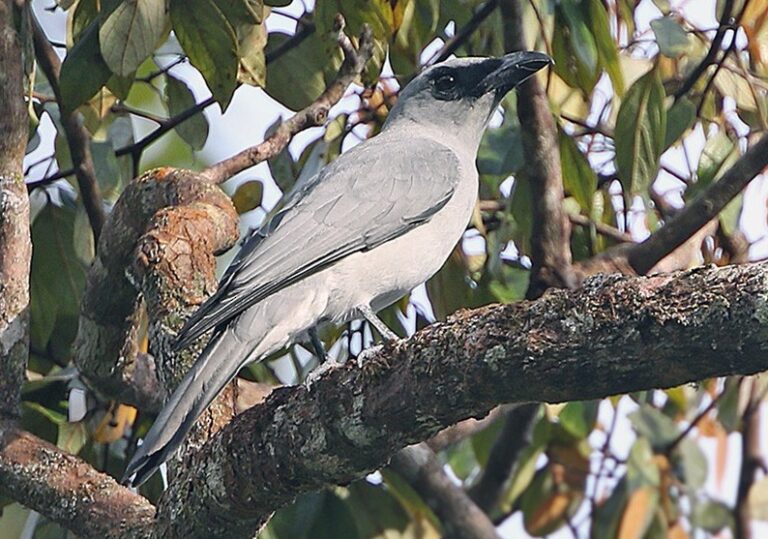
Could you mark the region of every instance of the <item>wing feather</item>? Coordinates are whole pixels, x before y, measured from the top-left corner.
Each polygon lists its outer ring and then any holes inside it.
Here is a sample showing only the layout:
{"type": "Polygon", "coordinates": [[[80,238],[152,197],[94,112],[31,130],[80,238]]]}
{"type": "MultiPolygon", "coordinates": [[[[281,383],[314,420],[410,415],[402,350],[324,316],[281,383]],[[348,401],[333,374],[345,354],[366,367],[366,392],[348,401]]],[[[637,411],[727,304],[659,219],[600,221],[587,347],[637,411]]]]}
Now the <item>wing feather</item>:
{"type": "Polygon", "coordinates": [[[326,268],[352,253],[369,250],[394,239],[428,220],[449,201],[456,188],[460,175],[458,159],[450,149],[430,140],[420,140],[407,143],[382,140],[378,137],[345,153],[289,197],[285,208],[249,238],[223,277],[217,292],[199,308],[187,322],[177,338],[177,347],[184,347],[210,329],[224,324],[244,310],[279,290],[326,268]]]}

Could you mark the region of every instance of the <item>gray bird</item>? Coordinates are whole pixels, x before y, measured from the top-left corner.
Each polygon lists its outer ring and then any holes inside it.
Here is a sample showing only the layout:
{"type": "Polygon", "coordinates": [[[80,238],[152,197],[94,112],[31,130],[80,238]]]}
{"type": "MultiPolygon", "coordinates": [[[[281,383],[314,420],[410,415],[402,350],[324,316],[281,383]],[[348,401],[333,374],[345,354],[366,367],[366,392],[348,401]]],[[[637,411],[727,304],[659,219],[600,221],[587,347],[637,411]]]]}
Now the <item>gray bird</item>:
{"type": "Polygon", "coordinates": [[[480,141],[488,121],[505,94],[552,61],[548,56],[538,52],[515,52],[499,58],[455,58],[425,69],[403,89],[380,134],[346,152],[289,195],[283,209],[248,239],[222,278],[218,291],[192,315],[178,335],[177,346],[183,348],[213,328],[213,335],[199,358],[169,399],[127,467],[123,482],[140,485],[177,449],[199,415],[246,363],[261,359],[323,322],[339,323],[364,316],[385,339],[395,336],[374,313],[388,306],[434,275],[441,267],[465,231],[477,198],[478,178],[475,162],[480,141]]]}

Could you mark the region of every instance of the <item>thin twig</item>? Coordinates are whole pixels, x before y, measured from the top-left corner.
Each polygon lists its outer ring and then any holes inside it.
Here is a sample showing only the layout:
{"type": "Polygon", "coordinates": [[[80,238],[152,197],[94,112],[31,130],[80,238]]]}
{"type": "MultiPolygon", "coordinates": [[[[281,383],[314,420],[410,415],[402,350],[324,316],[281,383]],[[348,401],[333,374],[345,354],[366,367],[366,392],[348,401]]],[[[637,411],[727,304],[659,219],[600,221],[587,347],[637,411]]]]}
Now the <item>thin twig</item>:
{"type": "Polygon", "coordinates": [[[59,170],[51,175],[35,181],[27,182],[26,186],[29,193],[35,189],[46,186],[52,183],[57,180],[74,175],[76,170],[73,168],[63,170],[59,170]]]}
{"type": "Polygon", "coordinates": [[[464,44],[480,25],[491,14],[498,4],[498,0],[489,0],[479,8],[468,22],[462,28],[455,32],[453,36],[445,42],[444,46],[428,60],[427,65],[430,65],[444,61],[454,53],[460,46],[464,44]]]}
{"type": "Polygon", "coordinates": [[[339,17],[336,22],[336,29],[338,33],[337,41],[345,56],[336,78],[315,101],[278,126],[274,133],[258,145],[249,148],[204,170],[201,175],[211,182],[218,184],[223,182],[240,172],[276,155],[285,148],[295,134],[310,127],[322,125],[327,118],[330,108],[340,100],[349,85],[360,75],[373,52],[372,33],[370,27],[365,26],[359,40],[359,46],[357,50],[343,31],[344,25],[343,18],[339,17]]]}
{"type": "Polygon", "coordinates": [[[425,442],[402,449],[392,457],[390,467],[408,482],[440,519],[444,528],[446,538],[498,539],[499,535],[485,512],[480,509],[460,486],[456,484],[448,477],[433,450],[425,442]]]}
{"type": "MultiPolygon", "coordinates": [[[[103,202],[96,175],[90,148],[90,135],[82,123],[80,115],[76,110],[67,114],[63,114],[61,119],[70,151],[71,157],[81,196],[95,239],[99,237],[106,218],[103,202]]],[[[58,103],[62,103],[59,82],[61,62],[34,14],[30,14],[32,22],[35,56],[51,87],[58,103]]]]}
{"type": "Polygon", "coordinates": [[[723,11],[719,26],[706,55],[677,90],[674,94],[676,100],[687,94],[714,61],[721,47],[725,34],[731,27],[729,23],[734,5],[734,0],[725,0],[723,11]]]}

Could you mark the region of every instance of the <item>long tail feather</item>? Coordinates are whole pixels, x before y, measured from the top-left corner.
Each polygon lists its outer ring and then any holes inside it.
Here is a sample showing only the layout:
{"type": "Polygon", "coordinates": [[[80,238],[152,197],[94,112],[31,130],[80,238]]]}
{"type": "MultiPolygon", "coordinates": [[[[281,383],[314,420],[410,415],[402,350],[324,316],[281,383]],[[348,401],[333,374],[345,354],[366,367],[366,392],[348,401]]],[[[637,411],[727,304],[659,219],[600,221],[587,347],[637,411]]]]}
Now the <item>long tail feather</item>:
{"type": "Polygon", "coordinates": [[[220,333],[213,337],[203,352],[171,396],[127,466],[122,482],[127,485],[138,486],[148,479],[175,451],[180,445],[198,417],[216,397],[225,385],[232,380],[249,355],[254,345],[252,340],[245,342],[237,337],[231,329],[225,329],[220,333]]]}

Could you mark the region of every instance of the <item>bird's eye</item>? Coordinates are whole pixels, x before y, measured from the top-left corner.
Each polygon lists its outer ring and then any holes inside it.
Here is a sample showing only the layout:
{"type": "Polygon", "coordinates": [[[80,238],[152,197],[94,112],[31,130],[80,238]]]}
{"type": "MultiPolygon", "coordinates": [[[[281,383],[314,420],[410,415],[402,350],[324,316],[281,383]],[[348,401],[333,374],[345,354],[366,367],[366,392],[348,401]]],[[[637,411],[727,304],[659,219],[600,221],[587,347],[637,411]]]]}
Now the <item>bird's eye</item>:
{"type": "Polygon", "coordinates": [[[456,81],[454,76],[449,74],[445,74],[438,77],[433,82],[435,89],[441,92],[446,92],[452,89],[455,85],[456,81]]]}

